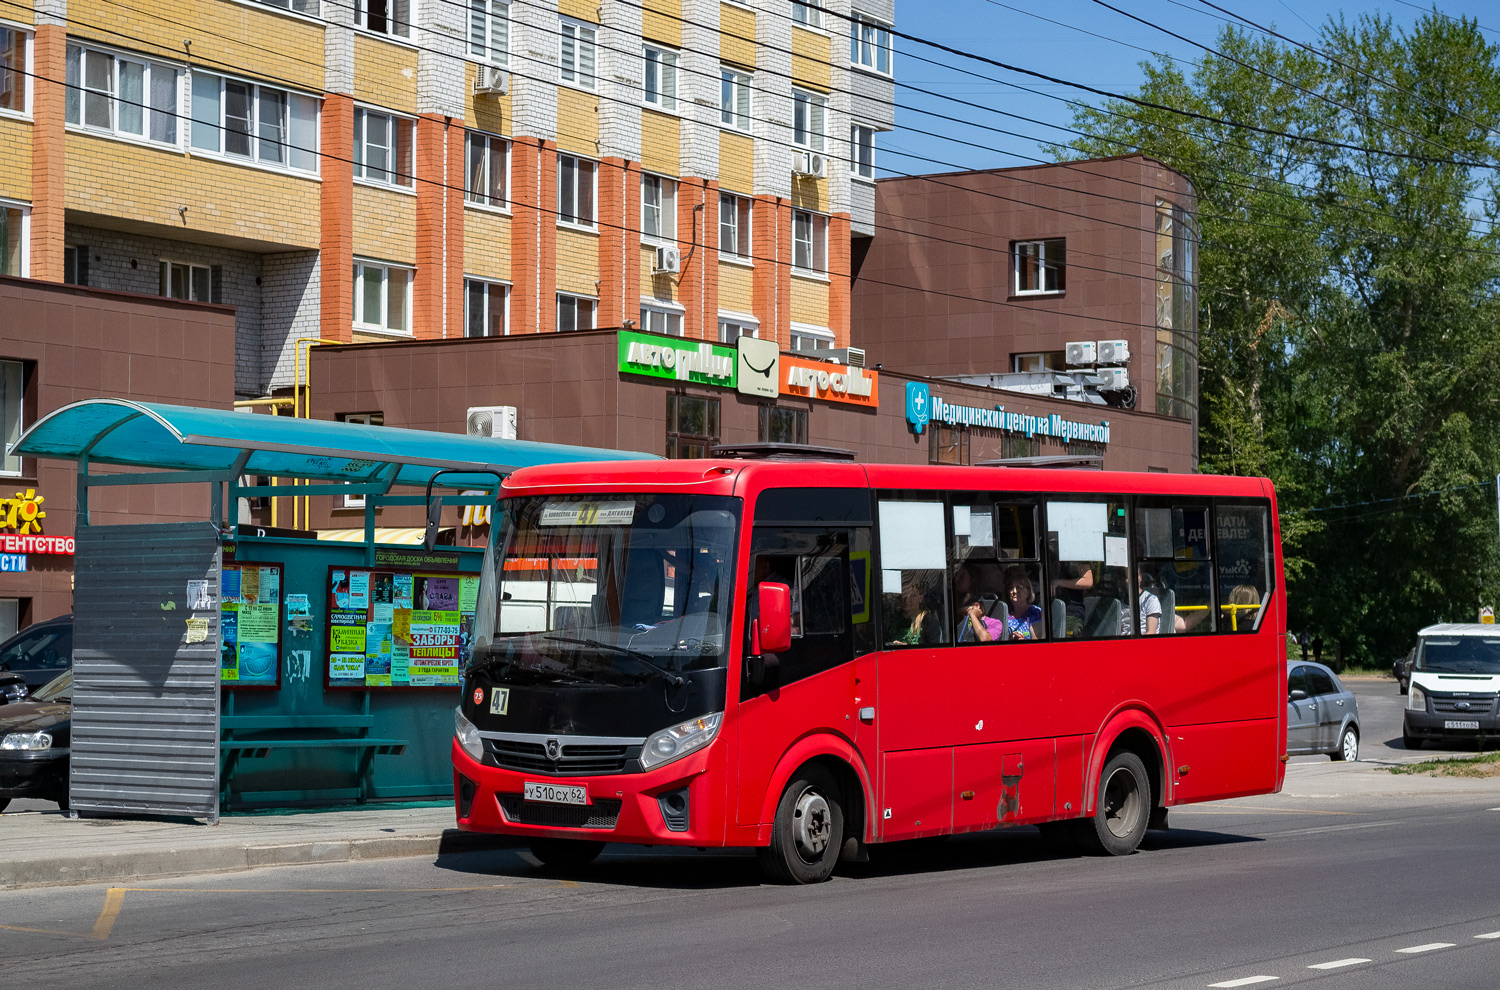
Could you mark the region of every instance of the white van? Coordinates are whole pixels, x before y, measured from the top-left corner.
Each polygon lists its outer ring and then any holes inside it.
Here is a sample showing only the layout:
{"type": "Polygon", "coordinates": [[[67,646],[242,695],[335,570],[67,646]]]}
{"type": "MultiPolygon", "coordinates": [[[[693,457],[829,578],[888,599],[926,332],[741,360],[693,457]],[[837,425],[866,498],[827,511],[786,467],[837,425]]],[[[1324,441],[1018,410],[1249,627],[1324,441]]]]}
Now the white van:
{"type": "Polygon", "coordinates": [[[1419,749],[1424,740],[1475,741],[1500,736],[1500,714],[1497,710],[1497,697],[1500,693],[1500,626],[1489,624],[1453,624],[1436,624],[1420,630],[1404,716],[1403,740],[1407,749],[1419,749]]]}

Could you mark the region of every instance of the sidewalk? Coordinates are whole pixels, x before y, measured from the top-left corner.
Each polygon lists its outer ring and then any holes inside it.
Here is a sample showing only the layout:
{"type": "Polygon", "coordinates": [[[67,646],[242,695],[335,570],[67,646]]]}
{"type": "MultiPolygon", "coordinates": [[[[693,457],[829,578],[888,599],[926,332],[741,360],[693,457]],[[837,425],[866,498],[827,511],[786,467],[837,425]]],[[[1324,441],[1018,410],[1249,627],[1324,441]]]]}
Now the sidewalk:
{"type": "Polygon", "coordinates": [[[357,809],[222,817],[218,826],[181,820],[155,821],[100,818],[68,819],[48,803],[43,810],[13,810],[0,815],[0,889],[93,882],[111,882],[177,875],[226,872],[258,867],[423,856],[475,848],[493,848],[510,843],[503,838],[457,832],[452,805],[425,807],[371,805],[357,809]]]}

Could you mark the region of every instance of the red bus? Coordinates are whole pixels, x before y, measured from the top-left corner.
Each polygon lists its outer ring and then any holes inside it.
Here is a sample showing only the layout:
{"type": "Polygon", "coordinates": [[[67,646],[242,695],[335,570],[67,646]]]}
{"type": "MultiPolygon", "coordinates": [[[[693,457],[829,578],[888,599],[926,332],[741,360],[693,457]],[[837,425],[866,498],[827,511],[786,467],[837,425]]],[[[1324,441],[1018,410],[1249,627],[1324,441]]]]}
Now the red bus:
{"type": "Polygon", "coordinates": [[[480,597],[452,751],[459,828],[524,836],[543,863],[578,866],[592,860],[607,842],[756,848],[766,873],[783,882],[818,882],[877,843],[1027,824],[1066,835],[1100,853],[1129,854],[1174,805],[1279,791],[1285,755],[1285,607],[1274,491],[1266,479],[987,467],[898,466],[783,459],[712,459],[526,468],[506,479],[480,597]]]}

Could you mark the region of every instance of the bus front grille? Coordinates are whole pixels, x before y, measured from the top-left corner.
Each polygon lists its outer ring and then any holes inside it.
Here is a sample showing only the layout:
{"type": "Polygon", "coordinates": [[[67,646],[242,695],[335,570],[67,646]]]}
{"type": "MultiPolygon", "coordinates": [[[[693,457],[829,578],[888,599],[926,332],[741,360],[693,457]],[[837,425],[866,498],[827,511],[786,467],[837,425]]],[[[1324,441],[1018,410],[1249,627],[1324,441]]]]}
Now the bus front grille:
{"type": "Polygon", "coordinates": [[[616,827],[622,804],[620,799],[597,799],[592,805],[581,806],[526,802],[520,794],[497,794],[498,801],[507,820],[515,824],[605,830],[610,830],[616,827]]]}
{"type": "Polygon", "coordinates": [[[528,741],[508,739],[485,739],[485,747],[496,766],[506,769],[555,775],[611,774],[624,772],[630,755],[628,746],[565,744],[561,746],[558,760],[549,759],[543,744],[528,741]]]}

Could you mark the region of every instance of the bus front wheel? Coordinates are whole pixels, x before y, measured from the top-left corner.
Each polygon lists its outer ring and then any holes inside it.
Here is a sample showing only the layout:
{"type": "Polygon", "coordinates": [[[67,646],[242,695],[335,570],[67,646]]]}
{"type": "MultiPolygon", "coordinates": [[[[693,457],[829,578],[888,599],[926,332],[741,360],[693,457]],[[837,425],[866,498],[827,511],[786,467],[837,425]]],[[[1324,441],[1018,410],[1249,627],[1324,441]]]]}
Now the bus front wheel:
{"type": "Polygon", "coordinates": [[[1152,808],[1150,782],[1144,765],[1137,755],[1128,751],[1118,753],[1107,762],[1101,776],[1095,815],[1079,820],[1077,838],[1087,851],[1103,855],[1128,855],[1136,850],[1146,831],[1152,808]]]}
{"type": "Polygon", "coordinates": [[[817,766],[807,766],[798,771],[784,792],[778,804],[773,823],[770,846],[756,850],[762,870],[774,882],[794,884],[819,883],[829,878],[836,864],[844,838],[844,821],[836,783],[831,774],[817,766]]]}
{"type": "Polygon", "coordinates": [[[545,866],[560,869],[576,869],[587,865],[599,856],[604,847],[604,842],[595,841],[543,838],[535,838],[530,841],[530,849],[534,857],[545,866]]]}

